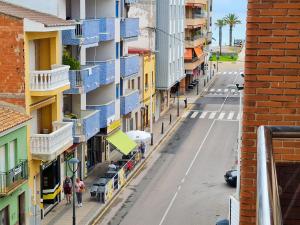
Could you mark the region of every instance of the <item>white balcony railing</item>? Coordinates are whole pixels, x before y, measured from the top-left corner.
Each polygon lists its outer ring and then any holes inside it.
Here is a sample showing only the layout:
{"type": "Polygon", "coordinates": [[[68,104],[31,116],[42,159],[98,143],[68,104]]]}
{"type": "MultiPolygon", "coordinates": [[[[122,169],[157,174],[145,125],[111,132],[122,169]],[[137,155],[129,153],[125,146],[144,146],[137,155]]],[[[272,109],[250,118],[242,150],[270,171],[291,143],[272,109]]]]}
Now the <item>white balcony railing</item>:
{"type": "Polygon", "coordinates": [[[68,72],[70,67],[69,66],[61,65],[52,65],[50,70],[41,70],[31,71],[30,74],[30,90],[33,91],[50,91],[70,84],[68,72]]]}
{"type": "Polygon", "coordinates": [[[53,129],[52,133],[46,134],[35,134],[31,135],[30,140],[31,153],[37,158],[49,160],[54,158],[61,153],[67,148],[71,146],[73,144],[73,140],[72,131],[73,123],[63,122],[54,122],[53,125],[53,129]]]}

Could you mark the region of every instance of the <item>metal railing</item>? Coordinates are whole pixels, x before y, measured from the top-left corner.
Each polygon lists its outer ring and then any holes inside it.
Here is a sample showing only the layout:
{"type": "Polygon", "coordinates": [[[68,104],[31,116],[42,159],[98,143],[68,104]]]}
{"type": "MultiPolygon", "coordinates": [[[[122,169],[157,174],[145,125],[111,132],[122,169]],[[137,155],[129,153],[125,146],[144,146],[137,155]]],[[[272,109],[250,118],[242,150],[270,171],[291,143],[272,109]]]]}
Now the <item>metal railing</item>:
{"type": "Polygon", "coordinates": [[[0,172],[0,195],[4,195],[6,194],[18,185],[22,181],[27,179],[28,177],[28,161],[26,160],[20,160],[18,164],[18,165],[6,172],[0,172]]]}
{"type": "Polygon", "coordinates": [[[279,192],[277,178],[275,162],[273,157],[273,153],[272,138],[300,138],[300,127],[294,126],[295,127],[285,126],[262,126],[258,128],[257,135],[258,142],[257,145],[257,149],[258,153],[257,158],[257,214],[257,225],[282,225],[282,215],[279,196],[279,192]]]}

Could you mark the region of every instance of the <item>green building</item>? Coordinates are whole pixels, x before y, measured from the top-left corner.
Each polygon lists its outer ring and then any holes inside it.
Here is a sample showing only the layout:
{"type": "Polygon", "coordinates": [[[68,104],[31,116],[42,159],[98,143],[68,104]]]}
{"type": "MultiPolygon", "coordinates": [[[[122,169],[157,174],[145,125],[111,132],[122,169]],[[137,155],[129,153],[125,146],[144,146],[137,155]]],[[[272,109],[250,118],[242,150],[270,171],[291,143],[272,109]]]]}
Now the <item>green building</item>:
{"type": "Polygon", "coordinates": [[[27,128],[26,122],[30,119],[30,117],[5,107],[0,107],[0,225],[13,225],[17,224],[22,225],[28,224],[29,203],[28,175],[27,128]]]}

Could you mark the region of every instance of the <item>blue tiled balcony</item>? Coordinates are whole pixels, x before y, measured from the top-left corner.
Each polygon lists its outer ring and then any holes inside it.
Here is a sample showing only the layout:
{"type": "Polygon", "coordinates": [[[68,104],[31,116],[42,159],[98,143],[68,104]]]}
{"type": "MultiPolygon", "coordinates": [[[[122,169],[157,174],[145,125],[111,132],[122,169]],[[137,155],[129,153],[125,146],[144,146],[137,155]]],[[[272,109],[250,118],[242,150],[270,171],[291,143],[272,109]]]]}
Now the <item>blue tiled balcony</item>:
{"type": "Polygon", "coordinates": [[[100,128],[104,128],[108,126],[109,124],[115,120],[115,102],[113,101],[110,102],[106,104],[100,105],[88,105],[87,108],[93,110],[99,110],[99,118],[98,116],[99,126],[100,128]]]}
{"type": "Polygon", "coordinates": [[[137,90],[133,91],[131,90],[127,90],[124,95],[120,97],[120,105],[121,115],[125,115],[133,111],[139,107],[140,106],[139,99],[139,91],[137,90]]]}
{"type": "Polygon", "coordinates": [[[76,115],[77,118],[72,119],[67,116],[66,114],[63,120],[66,122],[73,122],[73,135],[74,143],[78,143],[86,141],[93,136],[98,133],[100,129],[99,127],[99,123],[95,123],[99,117],[99,113],[101,113],[97,110],[82,110],[80,115],[76,115]]]}
{"type": "Polygon", "coordinates": [[[137,55],[133,55],[131,56],[127,56],[121,57],[120,63],[120,67],[121,71],[120,70],[120,75],[124,78],[131,76],[135,74],[138,74],[139,70],[139,56],[137,55]]]}
{"type": "Polygon", "coordinates": [[[100,31],[100,41],[105,41],[114,40],[115,36],[115,19],[113,18],[101,18],[99,19],[100,31]]]}
{"type": "Polygon", "coordinates": [[[99,30],[100,28],[98,19],[93,19],[89,20],[83,20],[79,22],[76,25],[76,29],[74,30],[63,30],[62,33],[62,39],[63,45],[90,45],[95,44],[99,42],[99,35],[100,31],[99,30]]]}
{"type": "Polygon", "coordinates": [[[138,0],[125,0],[125,3],[128,4],[138,3],[140,1],[138,0]]]}
{"type": "Polygon", "coordinates": [[[111,83],[115,81],[115,60],[108,60],[104,61],[87,61],[88,65],[92,66],[93,65],[98,67],[99,75],[99,85],[106,85],[111,83]]]}
{"type": "Polygon", "coordinates": [[[131,38],[138,37],[139,33],[139,19],[137,18],[126,18],[122,20],[121,19],[120,28],[120,32],[121,38],[125,39],[127,38],[131,38]]]}
{"type": "Polygon", "coordinates": [[[70,89],[64,92],[66,94],[79,94],[86,93],[95,89],[99,87],[100,85],[100,67],[96,65],[97,66],[81,66],[84,67],[80,70],[71,70],[69,71],[70,89]]]}

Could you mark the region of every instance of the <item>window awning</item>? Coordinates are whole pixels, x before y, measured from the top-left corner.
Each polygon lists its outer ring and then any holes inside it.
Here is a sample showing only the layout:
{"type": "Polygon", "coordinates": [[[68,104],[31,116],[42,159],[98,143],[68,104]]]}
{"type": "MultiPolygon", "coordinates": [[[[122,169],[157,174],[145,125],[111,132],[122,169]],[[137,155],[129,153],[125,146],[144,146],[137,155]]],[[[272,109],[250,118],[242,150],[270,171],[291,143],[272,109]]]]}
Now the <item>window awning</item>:
{"type": "Polygon", "coordinates": [[[191,60],[192,58],[192,49],[188,48],[186,48],[185,51],[185,56],[184,56],[186,60],[191,60]]]}
{"type": "Polygon", "coordinates": [[[202,51],[201,47],[195,47],[194,50],[198,58],[202,56],[203,55],[203,51],[202,51]]]}
{"type": "Polygon", "coordinates": [[[123,154],[126,155],[127,155],[133,150],[137,147],[137,144],[133,141],[123,132],[119,130],[115,133],[107,137],[106,140],[112,145],[119,151],[123,154]]]}

